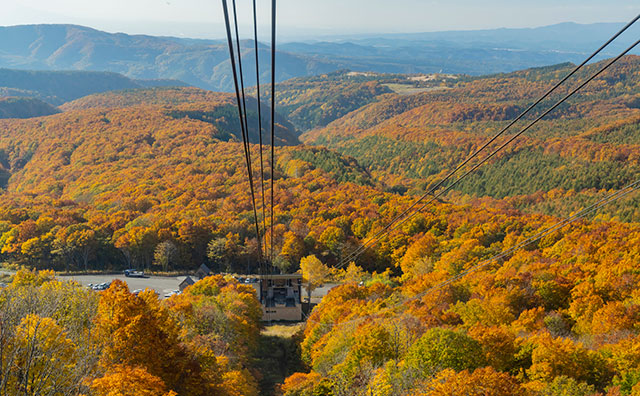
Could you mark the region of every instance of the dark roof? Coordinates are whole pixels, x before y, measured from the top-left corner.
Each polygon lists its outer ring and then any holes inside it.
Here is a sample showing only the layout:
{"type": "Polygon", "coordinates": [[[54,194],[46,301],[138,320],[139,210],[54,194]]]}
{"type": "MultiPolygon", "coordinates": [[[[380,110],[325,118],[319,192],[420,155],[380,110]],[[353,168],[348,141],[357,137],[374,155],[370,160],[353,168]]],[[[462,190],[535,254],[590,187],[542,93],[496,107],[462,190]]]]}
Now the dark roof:
{"type": "Polygon", "coordinates": [[[201,279],[210,275],[211,275],[211,270],[204,264],[202,264],[196,272],[196,276],[201,279]]]}
{"type": "Polygon", "coordinates": [[[192,285],[196,283],[190,276],[188,276],[180,283],[179,287],[181,291],[182,290],[188,286],[192,285]]]}

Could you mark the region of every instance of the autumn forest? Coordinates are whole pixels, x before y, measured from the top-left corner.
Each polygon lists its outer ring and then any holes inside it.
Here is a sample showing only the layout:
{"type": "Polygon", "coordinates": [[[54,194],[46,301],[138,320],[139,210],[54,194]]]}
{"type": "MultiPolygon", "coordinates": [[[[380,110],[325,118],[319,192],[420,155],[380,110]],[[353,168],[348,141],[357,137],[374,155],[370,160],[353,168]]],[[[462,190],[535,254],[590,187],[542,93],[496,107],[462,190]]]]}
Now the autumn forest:
{"type": "MultiPolygon", "coordinates": [[[[507,147],[414,216],[368,245],[388,224],[574,67],[565,64],[479,77],[438,74],[426,78],[395,74],[339,72],[291,79],[276,85],[275,164],[265,163],[265,180],[256,179],[257,192],[274,182],[274,220],[269,217],[270,196],[256,201],[259,224],[267,226],[260,240],[256,234],[235,96],[191,87],[153,87],[95,93],[55,106],[39,101],[13,98],[0,99],[0,260],[8,274],[0,295],[0,395],[193,396],[203,395],[360,396],[520,395],[541,396],[640,395],[640,195],[633,193],[538,238],[532,238],[640,178],[640,56],[625,56],[507,147]],[[302,271],[307,283],[310,263],[324,276],[317,282],[336,284],[313,308],[292,337],[270,349],[264,344],[262,308],[253,288],[236,281],[231,275],[261,272],[260,241],[274,251],[273,271],[284,274],[302,271]],[[120,280],[98,293],[55,275],[69,273],[117,273],[131,267],[159,274],[193,274],[204,263],[215,273],[165,300],[148,290],[134,296],[120,280]],[[286,364],[279,378],[273,379],[262,358],[277,353],[286,364]]],[[[497,148],[607,61],[591,63],[490,146],[497,148]]],[[[260,175],[257,100],[252,86],[247,103],[249,142],[255,175],[260,175]]],[[[263,102],[261,126],[266,137],[271,119],[267,102],[263,102]]]]}

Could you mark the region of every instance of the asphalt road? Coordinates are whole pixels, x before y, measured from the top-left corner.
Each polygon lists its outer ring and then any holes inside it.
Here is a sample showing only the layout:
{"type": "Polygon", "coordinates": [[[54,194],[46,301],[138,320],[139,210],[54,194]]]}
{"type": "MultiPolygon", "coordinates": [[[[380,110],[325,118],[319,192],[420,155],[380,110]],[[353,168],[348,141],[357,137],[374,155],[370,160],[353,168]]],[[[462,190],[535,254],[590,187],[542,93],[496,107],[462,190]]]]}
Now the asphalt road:
{"type": "MultiPolygon", "coordinates": [[[[312,298],[316,297],[319,298],[323,297],[327,294],[330,289],[338,285],[339,284],[331,283],[326,283],[321,287],[317,288],[312,291],[312,298]]],[[[303,284],[303,288],[302,292],[303,294],[303,298],[306,298],[306,293],[305,284],[303,284]]]]}
{"type": "Polygon", "coordinates": [[[89,283],[96,284],[113,281],[115,278],[126,282],[131,292],[137,289],[143,289],[150,288],[154,290],[163,298],[165,294],[178,289],[179,284],[186,278],[185,276],[173,277],[161,277],[153,276],[146,278],[129,278],[122,275],[73,275],[72,276],[58,275],[57,277],[62,280],[75,280],[86,287],[89,283]]]}

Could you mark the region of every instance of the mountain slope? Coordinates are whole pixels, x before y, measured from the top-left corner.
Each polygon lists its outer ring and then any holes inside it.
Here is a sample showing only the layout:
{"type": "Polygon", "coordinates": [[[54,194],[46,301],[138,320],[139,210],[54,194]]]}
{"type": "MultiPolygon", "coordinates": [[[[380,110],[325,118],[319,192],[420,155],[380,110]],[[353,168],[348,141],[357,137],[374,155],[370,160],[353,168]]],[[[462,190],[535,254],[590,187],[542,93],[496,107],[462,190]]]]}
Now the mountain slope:
{"type": "MultiPolygon", "coordinates": [[[[419,191],[442,177],[514,118],[558,79],[570,70],[569,65],[556,66],[461,81],[448,90],[385,98],[364,106],[321,128],[306,133],[301,137],[305,143],[325,145],[355,158],[381,180],[392,186],[397,184],[415,188],[419,191]]],[[[455,190],[474,196],[501,198],[548,191],[555,188],[574,190],[618,188],[640,177],[640,141],[636,137],[640,129],[640,91],[637,71],[640,67],[640,56],[627,56],[587,86],[575,97],[548,116],[496,157],[458,185],[455,190]]],[[[543,104],[543,108],[550,106],[576,84],[575,80],[543,104]]],[[[583,79],[603,64],[597,63],[580,72],[579,78],[583,79]]],[[[523,120],[507,136],[527,125],[523,120]]],[[[537,109],[525,119],[531,121],[541,110],[537,109]]],[[[505,140],[504,136],[489,148],[495,148],[505,140]]]]}
{"type": "MultiPolygon", "coordinates": [[[[303,131],[324,126],[348,113],[376,100],[379,96],[394,92],[376,80],[368,81],[350,73],[342,72],[331,73],[331,74],[314,77],[296,78],[277,84],[276,91],[276,103],[278,111],[286,115],[297,128],[303,131]]],[[[255,93],[255,89],[250,92],[255,93]]]]}
{"type": "MultiPolygon", "coordinates": [[[[2,259],[38,267],[111,268],[152,265],[156,244],[168,241],[175,245],[178,253],[172,260],[172,268],[192,269],[204,262],[219,270],[246,271],[248,260],[257,264],[256,242],[243,151],[233,95],[203,91],[195,88],[159,88],[97,94],[66,105],[63,113],[31,120],[0,120],[0,246],[2,259]],[[208,261],[207,246],[213,239],[223,239],[234,245],[218,260],[208,261]]],[[[278,126],[275,171],[265,162],[267,187],[273,173],[276,185],[277,252],[289,245],[278,262],[284,268],[299,259],[301,253],[326,250],[321,233],[328,225],[317,221],[312,227],[319,241],[316,245],[312,238],[302,242],[310,229],[301,238],[285,232],[282,227],[295,217],[336,219],[335,208],[357,202],[365,209],[370,195],[380,194],[373,186],[370,175],[352,159],[327,150],[294,146],[294,134],[284,121],[278,126]]],[[[259,146],[251,144],[254,174],[259,181],[259,146]]],[[[255,181],[260,206],[261,183],[255,181]]]]}
{"type": "MultiPolygon", "coordinates": [[[[347,54],[367,46],[390,47],[406,47],[408,43],[415,42],[429,43],[433,45],[446,43],[453,48],[487,48],[538,51],[552,51],[573,53],[592,52],[594,44],[600,41],[604,42],[610,36],[622,27],[623,23],[603,23],[581,24],[570,22],[531,28],[507,28],[413,33],[365,34],[350,36],[339,36],[331,37],[331,41],[322,42],[322,46],[317,46],[325,53],[337,52],[331,46],[334,42],[342,54],[347,54]]],[[[640,30],[637,26],[632,26],[620,40],[613,42],[611,46],[606,48],[605,53],[610,55],[621,51],[632,43],[640,30]]],[[[311,51],[314,47],[308,47],[311,51]]]]}
{"type": "MultiPolygon", "coordinates": [[[[301,130],[306,131],[323,127],[336,120],[373,102],[388,103],[388,99],[410,95],[423,92],[435,92],[447,90],[459,82],[469,80],[469,77],[448,74],[412,75],[384,74],[369,72],[356,72],[344,70],[317,76],[296,78],[277,84],[276,89],[276,101],[277,109],[284,114],[301,130]]],[[[269,92],[269,87],[262,87],[269,92]]],[[[250,92],[256,93],[253,87],[250,92]]]]}
{"type": "Polygon", "coordinates": [[[34,97],[52,104],[57,105],[95,93],[114,90],[131,89],[152,86],[162,86],[166,85],[181,86],[186,84],[175,80],[158,80],[136,81],[117,73],[107,72],[63,71],[42,71],[7,69],[0,69],[0,92],[10,96],[34,97]]]}
{"type": "Polygon", "coordinates": [[[28,118],[44,116],[55,114],[61,112],[58,109],[40,100],[33,98],[7,97],[0,97],[0,118],[28,118]]]}
{"type": "MultiPolygon", "coordinates": [[[[234,139],[239,142],[241,138],[237,109],[235,105],[235,96],[231,94],[206,91],[198,88],[160,87],[160,88],[114,91],[91,95],[65,104],[60,108],[65,111],[87,109],[109,109],[145,106],[153,106],[157,108],[163,108],[165,114],[175,119],[186,119],[197,120],[214,125],[217,129],[219,138],[225,140],[234,139]]],[[[295,145],[299,144],[297,131],[293,125],[284,117],[276,112],[276,145],[295,145]]],[[[246,98],[250,142],[259,143],[257,116],[257,101],[251,97],[246,98]]],[[[270,136],[270,108],[263,103],[262,122],[262,128],[263,136],[270,136]]]]}

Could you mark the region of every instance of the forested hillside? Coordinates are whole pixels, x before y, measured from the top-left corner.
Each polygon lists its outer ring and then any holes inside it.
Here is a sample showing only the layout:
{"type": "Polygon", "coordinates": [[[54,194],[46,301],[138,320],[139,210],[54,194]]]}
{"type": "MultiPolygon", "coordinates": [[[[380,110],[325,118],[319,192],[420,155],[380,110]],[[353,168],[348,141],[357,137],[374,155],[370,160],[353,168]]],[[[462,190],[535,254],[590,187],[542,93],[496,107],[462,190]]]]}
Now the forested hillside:
{"type": "MultiPolygon", "coordinates": [[[[307,320],[301,345],[302,356],[311,370],[288,377],[281,388],[285,396],[327,395],[397,395],[552,396],[634,395],[640,393],[638,318],[637,238],[640,201],[636,192],[585,221],[550,232],[545,232],[559,219],[542,214],[525,214],[515,209],[569,216],[640,177],[638,135],[640,128],[639,57],[627,57],[556,112],[548,116],[517,142],[460,184],[442,203],[432,204],[379,241],[339,274],[346,283],[330,291],[307,320]],[[506,255],[497,255],[527,241],[534,235],[544,235],[506,255]]],[[[303,134],[304,142],[325,145],[352,157],[371,172],[374,181],[386,185],[386,191],[403,194],[384,195],[389,199],[375,214],[392,219],[409,203],[412,195],[421,194],[509,122],[570,69],[568,64],[510,74],[462,80],[445,90],[408,95],[384,95],[325,126],[303,134]]],[[[353,240],[370,241],[385,223],[367,219],[352,222],[353,240]]],[[[542,112],[538,109],[519,124],[520,129],[542,112]]],[[[601,65],[596,63],[581,73],[582,79],[601,65]]],[[[549,105],[568,92],[568,88],[545,103],[549,105]]],[[[497,142],[495,148],[515,133],[519,127],[497,142]]]]}
{"type": "Polygon", "coordinates": [[[61,112],[57,108],[38,99],[32,98],[8,97],[0,97],[0,118],[27,118],[51,115],[61,112]]]}
{"type": "MultiPolygon", "coordinates": [[[[383,74],[371,72],[354,72],[345,70],[317,76],[290,79],[276,85],[276,102],[278,110],[284,114],[302,131],[321,128],[353,111],[360,109],[373,102],[383,102],[388,99],[424,92],[429,92],[445,90],[454,86],[456,82],[472,79],[468,76],[443,74],[419,75],[383,74]]],[[[263,86],[263,93],[269,94],[270,86],[263,86]]],[[[254,88],[251,93],[255,94],[254,88]]]]}
{"type": "Polygon", "coordinates": [[[33,272],[22,270],[15,275],[10,283],[0,290],[0,309],[3,319],[0,354],[4,394],[90,395],[95,396],[132,395],[168,396],[183,395],[258,396],[258,378],[252,359],[258,346],[260,306],[251,287],[220,276],[211,277],[185,290],[183,294],[168,301],[161,301],[151,289],[134,296],[122,281],[115,281],[108,290],[99,294],[74,282],[56,280],[52,271],[33,272]]]}
{"type": "MultiPolygon", "coordinates": [[[[300,348],[310,371],[289,376],[281,388],[285,396],[302,396],[323,394],[388,396],[395,395],[553,396],[640,395],[638,276],[639,199],[636,192],[585,221],[547,232],[559,219],[541,214],[523,214],[520,210],[569,216],[640,177],[638,134],[640,130],[640,57],[627,57],[457,186],[446,198],[447,203],[432,204],[380,240],[341,273],[346,283],[330,291],[308,318],[300,348]],[[389,264],[387,272],[362,272],[383,258],[389,264]],[[518,246],[511,254],[500,254],[518,246]]],[[[385,184],[387,190],[406,195],[394,203],[395,213],[460,163],[570,70],[570,64],[473,79],[462,79],[447,89],[408,95],[385,95],[302,137],[305,142],[324,145],[351,156],[371,172],[374,181],[385,184]]],[[[543,112],[538,108],[492,147],[498,146],[543,112]]],[[[362,239],[374,238],[381,225],[373,223],[362,239]]],[[[602,64],[595,63],[579,73],[582,80],[602,64]]],[[[567,93],[571,85],[545,102],[547,106],[567,93]]]]}
{"type": "MultiPolygon", "coordinates": [[[[377,79],[371,79],[360,77],[356,74],[347,72],[336,72],[336,73],[314,77],[300,78],[288,80],[277,85],[276,90],[277,109],[284,114],[302,131],[325,126],[331,122],[375,100],[381,95],[393,92],[389,88],[381,84],[379,75],[377,79]]],[[[268,94],[269,87],[265,87],[268,94]]]]}
{"type": "MultiPolygon", "coordinates": [[[[322,144],[353,157],[376,177],[390,186],[414,186],[418,192],[436,181],[479,147],[492,135],[505,126],[556,81],[571,70],[571,65],[554,66],[474,79],[462,79],[447,89],[408,95],[394,95],[384,96],[351,112],[322,128],[315,129],[303,135],[302,140],[309,144],[322,144]]],[[[639,57],[629,55],[584,88],[580,93],[544,119],[495,158],[457,186],[456,191],[478,197],[488,196],[499,199],[548,191],[557,188],[567,191],[618,188],[640,175],[638,135],[640,118],[639,57]]],[[[574,79],[568,86],[560,90],[494,144],[494,148],[518,131],[577,84],[574,79]]],[[[581,79],[594,72],[602,63],[589,66],[578,74],[581,79]]]]}
{"type": "Polygon", "coordinates": [[[498,396],[521,395],[541,396],[562,395],[635,395],[639,388],[638,323],[638,226],[609,222],[582,222],[553,233],[511,255],[491,262],[454,282],[448,281],[496,254],[525,240],[552,225],[556,219],[540,216],[522,216],[475,207],[437,206],[375,250],[393,252],[404,275],[395,278],[389,273],[368,275],[352,264],[345,273],[346,284],[331,290],[308,319],[302,343],[302,357],[311,367],[311,372],[294,374],[286,380],[283,389],[285,395],[341,394],[348,395],[457,395],[498,396]]]}
{"type": "Polygon", "coordinates": [[[120,74],[111,72],[85,71],[53,71],[0,69],[0,96],[30,97],[35,98],[56,106],[72,100],[92,94],[108,91],[149,87],[172,86],[185,86],[183,82],[175,80],[133,80],[120,74]]]}
{"type": "MultiPolygon", "coordinates": [[[[0,121],[1,176],[4,225],[0,242],[5,260],[43,267],[106,268],[153,265],[156,246],[165,241],[178,247],[170,261],[173,268],[189,268],[204,262],[221,269],[256,254],[256,234],[251,229],[251,217],[234,96],[190,88],[157,88],[103,93],[82,98],[61,106],[64,113],[32,120],[0,121]],[[207,248],[214,241],[236,245],[219,258],[207,248]]],[[[302,139],[333,149],[303,146],[277,149],[276,178],[279,266],[295,269],[301,256],[313,253],[323,255],[329,263],[337,263],[345,253],[393,217],[393,213],[462,160],[569,69],[568,64],[482,78],[418,78],[394,75],[363,75],[344,73],[288,82],[278,95],[279,108],[300,124],[312,125],[312,120],[338,118],[324,127],[307,132],[302,139]],[[401,84],[426,91],[406,94],[401,84]],[[281,105],[291,98],[291,108],[281,105]],[[360,101],[369,103],[354,109],[360,101]],[[296,105],[306,111],[295,112],[296,105]]],[[[538,213],[566,215],[601,197],[609,189],[619,188],[639,176],[638,149],[634,135],[640,120],[637,57],[625,57],[615,68],[588,86],[577,98],[543,121],[497,157],[459,185],[448,197],[449,202],[489,206],[502,210],[518,209],[538,213]]],[[[369,251],[363,263],[368,270],[397,266],[400,257],[383,244],[369,251]]],[[[278,115],[276,128],[278,146],[297,145],[297,131],[284,117],[278,115]]],[[[620,204],[607,208],[608,215],[625,221],[638,220],[636,199],[630,197],[631,206],[620,204]]],[[[248,99],[250,141],[258,143],[255,99],[248,99]]],[[[255,172],[259,171],[257,146],[252,146],[255,172]]],[[[268,107],[263,108],[263,129],[268,126],[268,107]]],[[[599,65],[582,72],[582,77],[599,65]]]]}
{"type": "MultiPolygon", "coordinates": [[[[559,221],[553,214],[569,215],[639,177],[640,58],[628,57],[450,193],[393,230],[349,264],[345,259],[411,205],[415,197],[513,118],[571,67],[563,65],[487,77],[364,75],[342,73],[286,82],[278,97],[279,108],[302,128],[327,122],[327,126],[304,133],[303,140],[317,145],[299,145],[297,128],[282,115],[276,117],[276,164],[266,167],[267,206],[271,177],[275,183],[274,264],[280,272],[296,271],[315,255],[339,285],[313,310],[298,340],[307,371],[290,375],[277,392],[286,396],[331,395],[528,395],[634,395],[640,387],[638,246],[640,210],[638,194],[631,194],[603,210],[492,261],[493,256],[515,247],[559,221]]],[[[0,258],[7,266],[68,271],[140,269],[163,271],[193,271],[204,262],[216,272],[257,272],[259,251],[234,95],[191,88],[164,87],[107,92],[84,97],[60,106],[62,113],[37,118],[0,120],[0,258]]],[[[26,359],[33,338],[45,358],[19,364],[57,373],[50,378],[67,393],[107,396],[116,388],[154,395],[256,395],[262,380],[257,359],[260,309],[252,289],[220,276],[209,277],[163,303],[150,291],[135,297],[119,281],[99,296],[74,284],[56,281],[50,273],[20,271],[0,293],[0,309],[9,321],[0,337],[15,359],[26,359]]],[[[263,224],[256,99],[247,101],[259,224],[263,224]]],[[[25,377],[11,365],[0,365],[9,390],[54,384],[25,377]]],[[[267,137],[270,109],[264,106],[263,131],[267,137]]]]}
{"type": "MultiPolygon", "coordinates": [[[[44,268],[66,266],[81,268],[114,268],[133,265],[148,266],[152,264],[154,249],[159,242],[170,241],[179,247],[179,254],[171,259],[172,268],[191,267],[207,260],[207,245],[214,236],[228,237],[244,247],[248,226],[243,214],[248,208],[241,157],[242,153],[237,116],[231,95],[207,93],[199,89],[159,89],[101,96],[85,100],[99,107],[66,111],[62,114],[30,120],[8,120],[0,122],[0,153],[2,168],[2,198],[3,224],[2,253],[5,259],[44,268]],[[126,107],[108,107],[119,101],[126,107]],[[97,105],[104,98],[105,107],[97,105]]],[[[297,144],[296,132],[285,123],[276,127],[277,145],[297,144]]],[[[311,163],[298,160],[296,165],[310,171],[316,166],[328,168],[324,162],[305,157],[311,163]]],[[[291,172],[294,167],[280,161],[285,171],[291,172]]],[[[258,140],[254,129],[251,140],[258,140]]],[[[248,255],[254,251],[248,246],[248,255]]],[[[236,254],[245,254],[243,248],[236,254]]]]}

